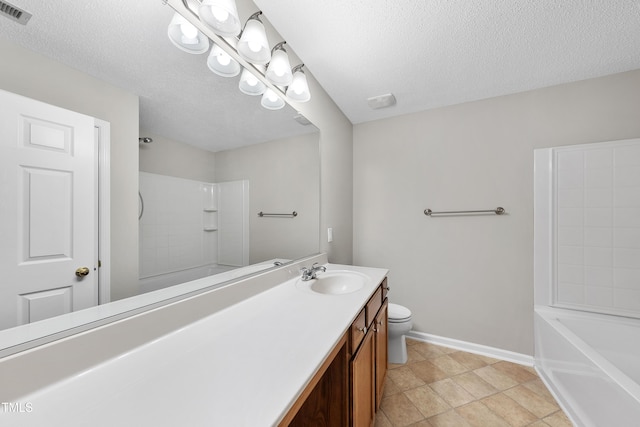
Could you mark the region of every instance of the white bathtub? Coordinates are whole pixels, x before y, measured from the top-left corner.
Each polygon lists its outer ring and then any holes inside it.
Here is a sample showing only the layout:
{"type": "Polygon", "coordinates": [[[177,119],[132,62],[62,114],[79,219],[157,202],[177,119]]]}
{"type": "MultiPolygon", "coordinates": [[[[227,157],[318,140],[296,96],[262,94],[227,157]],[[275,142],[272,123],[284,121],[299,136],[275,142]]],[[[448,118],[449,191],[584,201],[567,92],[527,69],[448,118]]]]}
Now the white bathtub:
{"type": "Polygon", "coordinates": [[[567,413],[577,426],[592,427],[631,427],[640,425],[640,319],[635,319],[546,307],[535,307],[535,361],[538,372],[556,396],[567,413]]]}

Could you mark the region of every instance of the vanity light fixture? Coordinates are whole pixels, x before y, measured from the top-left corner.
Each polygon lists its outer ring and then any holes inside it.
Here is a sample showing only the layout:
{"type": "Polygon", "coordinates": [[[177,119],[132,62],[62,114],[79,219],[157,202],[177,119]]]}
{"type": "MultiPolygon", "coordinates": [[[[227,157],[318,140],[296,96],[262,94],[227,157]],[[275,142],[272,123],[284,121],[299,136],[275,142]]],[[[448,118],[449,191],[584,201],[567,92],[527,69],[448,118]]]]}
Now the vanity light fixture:
{"type": "Polygon", "coordinates": [[[250,16],[245,25],[238,42],[237,50],[239,55],[245,60],[254,64],[266,65],[271,59],[271,52],[269,48],[268,42],[264,25],[258,17],[263,13],[259,11],[250,16]]]}
{"type": "Polygon", "coordinates": [[[242,72],[238,85],[241,92],[253,96],[262,95],[261,104],[266,109],[275,110],[285,107],[285,97],[298,102],[306,102],[310,100],[310,92],[306,77],[302,69],[304,64],[297,65],[292,70],[287,52],[284,48],[285,41],[276,44],[272,51],[269,46],[264,25],[260,19],[261,10],[249,16],[241,32],[235,0],[162,0],[164,4],[170,4],[175,13],[168,28],[168,35],[173,45],[186,52],[196,54],[206,53],[209,49],[210,39],[213,46],[207,58],[207,66],[212,72],[225,77],[234,77],[242,72]]]}
{"type": "Polygon", "coordinates": [[[207,58],[207,65],[212,72],[223,77],[233,77],[239,74],[241,69],[240,64],[236,61],[216,44],[212,42],[213,46],[207,58]]]}
{"type": "Polygon", "coordinates": [[[265,108],[271,110],[278,110],[284,107],[285,103],[283,99],[276,94],[271,88],[267,88],[263,95],[262,94],[261,105],[265,108]]]}
{"type": "MultiPolygon", "coordinates": [[[[248,69],[243,69],[240,79],[239,84],[239,89],[242,93],[253,96],[262,95],[266,90],[266,85],[261,81],[252,73],[248,69]]],[[[264,66],[256,65],[255,67],[262,73],[264,73],[264,66]]]]}
{"type": "Polygon", "coordinates": [[[241,25],[237,10],[235,0],[203,0],[198,9],[199,18],[204,24],[208,26],[217,34],[224,37],[235,37],[241,32],[241,25]]]}
{"type": "Polygon", "coordinates": [[[185,18],[176,12],[171,21],[168,28],[168,35],[170,40],[175,46],[184,51],[193,54],[202,54],[207,52],[209,48],[209,39],[185,18]]]}
{"type": "Polygon", "coordinates": [[[273,84],[283,86],[289,86],[292,81],[292,74],[291,67],[287,53],[283,46],[286,42],[286,40],[275,45],[271,51],[271,60],[267,68],[265,77],[273,84]]]}
{"type": "Polygon", "coordinates": [[[306,102],[310,100],[310,92],[307,80],[303,70],[304,64],[300,64],[295,67],[292,70],[293,75],[291,84],[288,87],[286,91],[286,96],[291,99],[295,101],[302,102],[306,102]]]}

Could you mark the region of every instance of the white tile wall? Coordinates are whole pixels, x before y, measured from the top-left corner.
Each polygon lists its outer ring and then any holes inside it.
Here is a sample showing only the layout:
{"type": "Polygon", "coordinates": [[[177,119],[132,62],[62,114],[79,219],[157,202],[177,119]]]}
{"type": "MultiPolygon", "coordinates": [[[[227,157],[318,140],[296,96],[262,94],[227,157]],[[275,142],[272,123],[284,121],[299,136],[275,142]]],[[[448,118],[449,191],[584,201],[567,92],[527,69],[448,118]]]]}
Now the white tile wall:
{"type": "Polygon", "coordinates": [[[249,206],[249,184],[248,180],[223,182],[218,184],[218,198],[220,209],[218,220],[219,222],[219,263],[232,266],[246,266],[249,262],[249,220],[248,216],[249,206]]]}
{"type": "Polygon", "coordinates": [[[556,305],[640,317],[640,139],[616,142],[565,147],[554,149],[555,236],[554,297],[556,305]]]}
{"type": "Polygon", "coordinates": [[[214,225],[215,218],[207,218],[204,209],[215,208],[215,185],[196,181],[155,174],[140,172],[139,187],[144,200],[144,213],[139,223],[140,260],[139,265],[139,277],[144,278],[211,264],[217,262],[217,237],[215,232],[204,232],[204,225],[214,225]]]}

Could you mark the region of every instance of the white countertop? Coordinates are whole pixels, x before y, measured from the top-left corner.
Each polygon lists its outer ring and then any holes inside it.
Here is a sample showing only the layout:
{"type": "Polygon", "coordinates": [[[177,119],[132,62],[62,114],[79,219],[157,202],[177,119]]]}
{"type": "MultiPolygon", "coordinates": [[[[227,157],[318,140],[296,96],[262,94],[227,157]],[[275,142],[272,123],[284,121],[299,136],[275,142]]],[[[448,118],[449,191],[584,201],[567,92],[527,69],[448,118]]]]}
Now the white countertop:
{"type": "Polygon", "coordinates": [[[327,270],[349,270],[361,272],[370,278],[362,289],[349,294],[327,295],[302,291],[296,284],[297,277],[151,342],[135,348],[113,359],[19,399],[23,405],[30,404],[30,412],[0,414],[1,425],[30,426],[226,426],[267,426],[276,424],[282,418],[387,273],[386,269],[369,268],[327,264],[327,270]]]}
{"type": "Polygon", "coordinates": [[[143,311],[139,308],[160,304],[165,301],[178,298],[188,293],[215,286],[231,280],[237,279],[243,276],[273,268],[275,261],[286,262],[291,261],[278,258],[246,266],[237,268],[210,276],[122,299],[57,316],[52,318],[7,329],[0,330],[0,357],[12,353],[14,349],[22,349],[32,347],[31,343],[42,344],[51,340],[47,337],[56,336],[60,338],[68,335],[67,331],[82,329],[84,325],[97,325],[109,322],[114,317],[125,317],[134,311],[143,311]]]}

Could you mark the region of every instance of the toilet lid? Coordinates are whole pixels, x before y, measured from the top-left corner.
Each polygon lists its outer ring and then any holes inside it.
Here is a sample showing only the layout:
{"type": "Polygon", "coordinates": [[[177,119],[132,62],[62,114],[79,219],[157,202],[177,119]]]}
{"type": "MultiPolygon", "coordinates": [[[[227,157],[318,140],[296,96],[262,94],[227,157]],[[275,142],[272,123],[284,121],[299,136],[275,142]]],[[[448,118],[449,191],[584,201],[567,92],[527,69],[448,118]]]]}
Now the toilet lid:
{"type": "Polygon", "coordinates": [[[410,318],[412,313],[409,309],[401,305],[390,303],[388,305],[388,317],[391,321],[393,319],[398,320],[410,318]]]}

